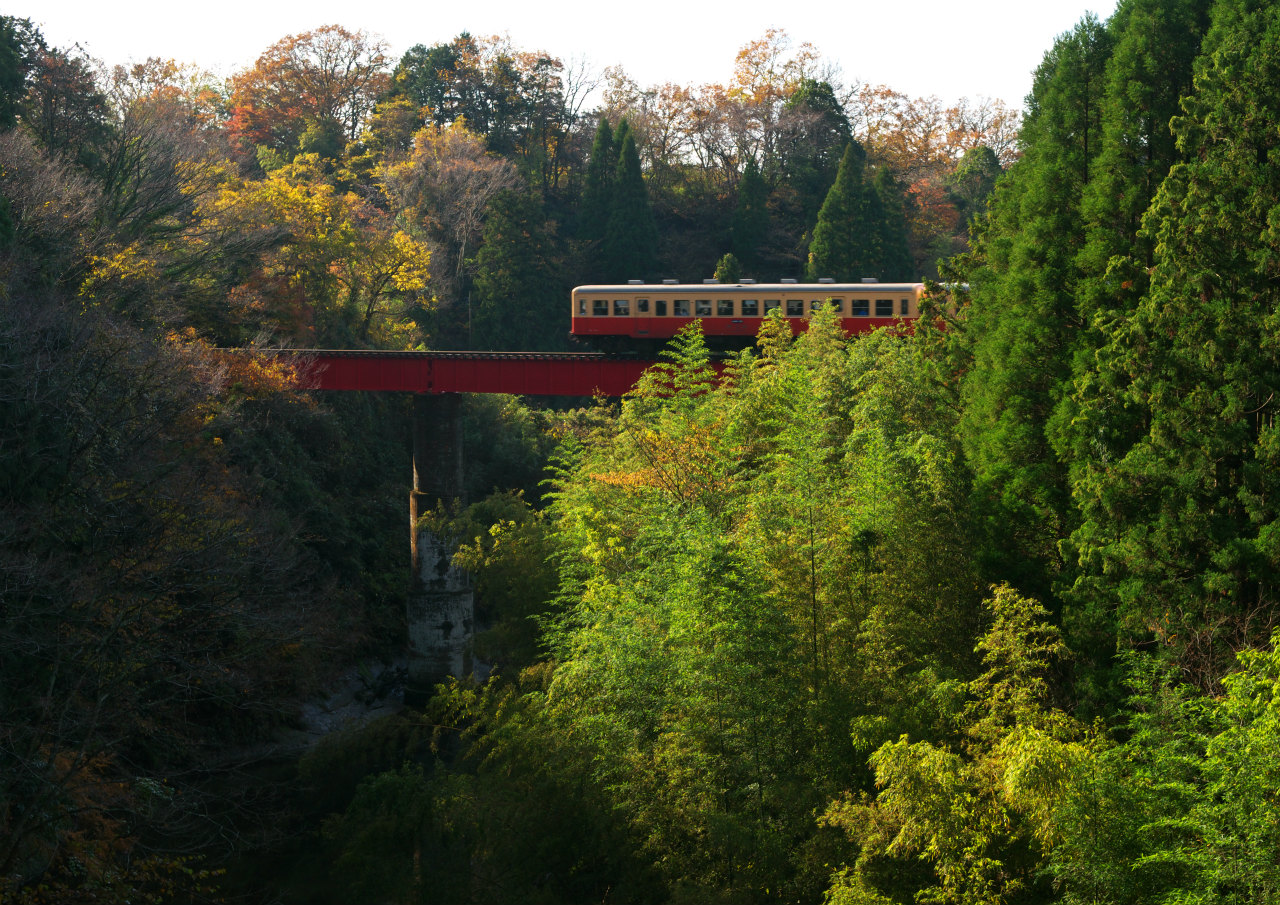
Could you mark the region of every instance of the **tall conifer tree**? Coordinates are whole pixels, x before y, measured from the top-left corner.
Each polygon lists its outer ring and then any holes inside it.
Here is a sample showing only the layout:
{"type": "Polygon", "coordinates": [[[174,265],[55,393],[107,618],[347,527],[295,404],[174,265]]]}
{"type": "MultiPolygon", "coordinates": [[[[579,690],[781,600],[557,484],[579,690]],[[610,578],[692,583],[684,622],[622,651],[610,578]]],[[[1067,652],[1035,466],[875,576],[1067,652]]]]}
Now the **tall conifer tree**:
{"type": "Polygon", "coordinates": [[[588,162],[578,220],[578,236],[586,240],[599,240],[603,238],[608,221],[617,162],[617,151],[611,126],[606,118],[601,116],[588,162]]]}
{"type": "Polygon", "coordinates": [[[1118,607],[1122,637],[1156,637],[1169,644],[1196,678],[1211,683],[1229,662],[1228,647],[1264,640],[1280,603],[1280,376],[1280,173],[1274,162],[1280,150],[1280,8],[1270,3],[1228,1],[1217,8],[1217,19],[1206,43],[1214,47],[1197,62],[1194,86],[1174,124],[1182,159],[1163,183],[1142,225],[1155,243],[1150,288],[1131,317],[1109,324],[1108,344],[1099,351],[1098,381],[1110,389],[1114,405],[1136,411],[1137,440],[1116,444],[1102,434],[1102,449],[1082,466],[1074,488],[1084,519],[1074,538],[1086,571],[1077,589],[1099,607],[1118,607]]]}
{"type": "Polygon", "coordinates": [[[821,205],[835,178],[844,149],[853,141],[852,129],[843,108],[830,83],[806,78],[802,79],[783,107],[785,116],[778,141],[776,160],[777,174],[769,171],[770,180],[780,179],[794,194],[798,214],[805,229],[814,222],[821,205]]]}
{"type": "Polygon", "coordinates": [[[620,120],[613,137],[612,146],[617,155],[621,156],[621,149],[626,137],[632,132],[629,121],[623,116],[620,120]]]}
{"type": "Polygon", "coordinates": [[[956,167],[945,179],[949,198],[966,221],[985,216],[985,204],[1003,170],[998,157],[990,147],[980,146],[968,149],[956,167]]]}
{"type": "Polygon", "coordinates": [[[911,262],[901,193],[888,171],[878,171],[870,178],[865,171],[865,153],[856,141],[847,146],[834,182],[820,211],[813,233],[806,275],[811,280],[827,277],[846,282],[869,278],[884,280],[900,280],[908,278],[911,262]]]}
{"type": "Polygon", "coordinates": [[[43,38],[29,20],[0,15],[0,130],[6,130],[14,126],[25,89],[26,80],[34,54],[44,48],[43,38]]]}
{"type": "Polygon", "coordinates": [[[872,274],[883,281],[906,281],[911,279],[912,258],[908,242],[908,233],[904,209],[903,193],[901,187],[888,170],[882,168],[876,172],[872,185],[881,209],[879,236],[879,258],[872,274]]]}
{"type": "Polygon", "coordinates": [[[1211,0],[1124,0],[1106,25],[1115,43],[1106,71],[1106,92],[1101,104],[1101,147],[1080,205],[1085,223],[1085,243],[1077,259],[1083,276],[1078,298],[1085,329],[1096,314],[1113,310],[1131,310],[1145,287],[1144,275],[1151,262],[1151,238],[1139,233],[1142,218],[1163,178],[1179,157],[1169,121],[1180,113],[1179,100],[1191,88],[1193,64],[1206,30],[1211,0]],[[1130,291],[1118,294],[1106,271],[1115,255],[1131,257],[1133,266],[1124,270],[1130,291]]]}
{"type": "Polygon", "coordinates": [[[556,257],[554,243],[548,232],[542,204],[538,195],[528,192],[508,191],[497,196],[488,206],[482,247],[476,256],[475,303],[472,312],[472,347],[485,350],[562,351],[568,346],[563,322],[564,290],[554,263],[556,257]]]}
{"type": "Polygon", "coordinates": [[[733,253],[749,274],[755,276],[760,266],[762,246],[769,228],[768,189],[754,158],[749,158],[738,186],[737,202],[731,223],[731,244],[733,253]]]}
{"type": "Polygon", "coordinates": [[[652,274],[657,262],[658,234],[649,201],[633,136],[628,133],[623,138],[616,170],[614,196],[604,239],[604,265],[606,277],[611,280],[642,279],[652,274]]]}
{"type": "MultiPolygon", "coordinates": [[[[1075,497],[1089,498],[1095,467],[1136,441],[1146,427],[1142,407],[1116,404],[1117,393],[1124,390],[1105,359],[1098,354],[1117,325],[1130,318],[1148,288],[1148,276],[1154,261],[1154,234],[1140,229],[1143,216],[1162,181],[1182,156],[1169,125],[1180,110],[1179,101],[1191,88],[1193,67],[1208,25],[1211,0],[1124,0],[1106,26],[1116,42],[1106,70],[1106,93],[1103,99],[1101,147],[1080,205],[1085,227],[1084,243],[1076,259],[1080,280],[1074,295],[1079,325],[1072,338],[1071,382],[1061,395],[1047,429],[1056,451],[1065,465],[1075,497]]],[[[1115,627],[1110,606],[1095,607],[1088,593],[1071,597],[1066,615],[1074,644],[1080,651],[1092,646],[1105,658],[1114,645],[1115,627]]]]}
{"type": "Polygon", "coordinates": [[[1036,72],[1022,131],[1024,154],[999,184],[962,276],[973,288],[967,330],[974,356],[963,386],[960,433],[975,476],[980,510],[988,513],[995,570],[1025,590],[1049,601],[1051,577],[1059,569],[1058,542],[1066,534],[1069,512],[1065,470],[1050,445],[1045,426],[1070,377],[1070,362],[1080,325],[1074,294],[1080,275],[1076,260],[1086,236],[1080,203],[1101,146],[1101,110],[1112,39],[1104,27],[1090,15],[1056,41],[1036,72]]]}
{"type": "Polygon", "coordinates": [[[863,181],[865,154],[856,142],[850,142],[846,147],[834,182],[819,213],[810,247],[807,275],[810,280],[828,277],[841,281],[859,280],[873,253],[872,238],[876,228],[868,221],[871,214],[868,194],[863,181]]]}

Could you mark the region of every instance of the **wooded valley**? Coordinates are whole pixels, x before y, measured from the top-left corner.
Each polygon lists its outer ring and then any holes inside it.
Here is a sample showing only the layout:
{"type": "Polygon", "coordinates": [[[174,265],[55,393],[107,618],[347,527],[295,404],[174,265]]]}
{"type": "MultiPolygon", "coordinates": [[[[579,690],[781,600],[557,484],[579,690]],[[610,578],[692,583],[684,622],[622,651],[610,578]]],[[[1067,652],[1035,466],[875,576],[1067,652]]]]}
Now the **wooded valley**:
{"type": "Polygon", "coordinates": [[[1272,903],[1280,893],[1280,599],[1280,7],[1257,0],[1122,0],[1108,22],[1086,18],[1047,49],[1021,113],[996,100],[908,98],[883,85],[843,84],[815,50],[773,30],[742,49],[721,86],[639,85],[618,69],[596,74],[502,40],[463,34],[390,59],[380,38],[334,25],[283,38],[227,81],[175,60],[110,66],[48,43],[31,21],[0,16],[0,901],[7,903],[830,903],[1272,903]],[[683,332],[627,398],[543,406],[496,395],[466,398],[467,498],[426,517],[474,577],[480,623],[473,656],[492,670],[398,707],[393,676],[406,642],[410,401],[397,395],[303,392],[285,349],[568,349],[569,289],[582,283],[711,278],[927,280],[924,314],[911,329],[846,337],[828,310],[795,339],[782,317],[768,317],[754,347],[715,369],[697,326],[683,332]],[[353,676],[387,713],[323,735],[307,731],[302,711],[353,676]]]}

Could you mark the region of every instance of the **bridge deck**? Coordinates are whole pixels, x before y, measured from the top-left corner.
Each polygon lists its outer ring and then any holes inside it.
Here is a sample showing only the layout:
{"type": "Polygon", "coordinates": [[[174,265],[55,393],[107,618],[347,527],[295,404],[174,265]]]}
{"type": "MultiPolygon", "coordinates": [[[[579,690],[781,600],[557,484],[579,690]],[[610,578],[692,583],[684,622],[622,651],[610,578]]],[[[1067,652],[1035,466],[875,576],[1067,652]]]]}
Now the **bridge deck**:
{"type": "Polygon", "coordinates": [[[347,350],[305,350],[295,353],[302,358],[307,389],[362,391],[399,391],[419,393],[497,393],[519,395],[588,396],[594,395],[619,396],[629,391],[642,374],[654,361],[611,357],[597,353],[552,354],[485,352],[406,352],[347,350]]]}

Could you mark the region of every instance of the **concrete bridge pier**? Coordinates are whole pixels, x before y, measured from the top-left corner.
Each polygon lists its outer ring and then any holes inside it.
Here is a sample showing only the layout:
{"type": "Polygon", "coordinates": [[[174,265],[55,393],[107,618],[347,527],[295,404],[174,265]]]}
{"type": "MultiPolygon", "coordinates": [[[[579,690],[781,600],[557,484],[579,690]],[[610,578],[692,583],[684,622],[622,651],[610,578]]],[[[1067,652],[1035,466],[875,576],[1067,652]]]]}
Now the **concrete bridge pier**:
{"type": "Polygon", "coordinates": [[[419,517],[435,509],[438,504],[462,501],[464,494],[460,395],[455,393],[433,394],[417,393],[413,401],[413,489],[410,496],[412,575],[408,604],[409,665],[409,694],[420,698],[430,695],[432,686],[450,676],[461,677],[471,673],[469,646],[474,628],[474,596],[469,574],[453,566],[450,559],[455,551],[452,542],[418,526],[419,517]]]}

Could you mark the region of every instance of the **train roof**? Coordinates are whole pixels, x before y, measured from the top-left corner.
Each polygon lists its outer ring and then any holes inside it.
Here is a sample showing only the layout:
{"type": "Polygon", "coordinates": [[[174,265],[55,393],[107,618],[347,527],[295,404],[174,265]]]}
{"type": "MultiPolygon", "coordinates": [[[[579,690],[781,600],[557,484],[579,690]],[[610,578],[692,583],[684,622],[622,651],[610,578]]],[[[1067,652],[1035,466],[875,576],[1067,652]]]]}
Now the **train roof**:
{"type": "Polygon", "coordinates": [[[767,283],[753,282],[732,284],[710,283],[678,284],[674,283],[646,284],[639,283],[582,285],[574,288],[574,293],[591,293],[604,294],[618,291],[691,295],[706,295],[727,292],[755,291],[760,292],[773,292],[778,294],[823,292],[828,293],[845,293],[859,291],[871,292],[885,290],[892,292],[915,291],[922,287],[923,283],[890,283],[870,282],[848,283],[767,283]]]}

